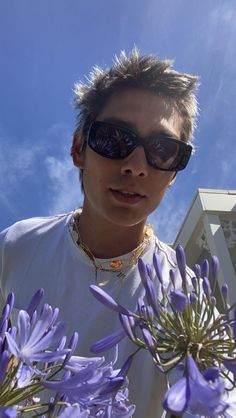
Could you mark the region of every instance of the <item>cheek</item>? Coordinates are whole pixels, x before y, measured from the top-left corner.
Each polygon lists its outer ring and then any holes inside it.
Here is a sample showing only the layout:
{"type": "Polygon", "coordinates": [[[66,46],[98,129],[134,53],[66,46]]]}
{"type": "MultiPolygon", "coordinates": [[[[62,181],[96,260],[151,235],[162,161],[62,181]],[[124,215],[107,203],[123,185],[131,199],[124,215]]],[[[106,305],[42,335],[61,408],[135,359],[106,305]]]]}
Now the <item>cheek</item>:
{"type": "Polygon", "coordinates": [[[83,179],[85,191],[87,191],[91,194],[96,195],[98,191],[98,190],[102,190],[100,189],[105,186],[105,184],[109,178],[109,168],[107,167],[106,160],[105,161],[105,162],[95,155],[89,155],[89,158],[86,158],[84,166],[83,175],[83,179]]]}
{"type": "Polygon", "coordinates": [[[155,170],[153,169],[151,177],[149,179],[150,183],[152,186],[150,187],[153,187],[153,191],[161,192],[162,190],[163,192],[167,189],[175,175],[171,172],[166,172],[155,170]]]}

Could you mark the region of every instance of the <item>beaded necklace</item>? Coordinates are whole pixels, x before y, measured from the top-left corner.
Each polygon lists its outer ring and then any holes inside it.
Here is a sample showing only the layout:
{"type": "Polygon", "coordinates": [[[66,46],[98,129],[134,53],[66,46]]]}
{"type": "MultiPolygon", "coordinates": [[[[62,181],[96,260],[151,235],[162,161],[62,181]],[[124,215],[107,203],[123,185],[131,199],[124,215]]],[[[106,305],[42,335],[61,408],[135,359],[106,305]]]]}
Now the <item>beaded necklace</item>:
{"type": "Polygon", "coordinates": [[[94,267],[95,271],[95,278],[97,282],[97,277],[98,271],[105,272],[111,272],[116,274],[118,278],[125,279],[126,275],[123,269],[135,266],[137,264],[138,260],[143,254],[146,249],[150,244],[153,237],[153,229],[151,225],[147,224],[144,229],[144,234],[143,239],[139,246],[132,251],[130,255],[129,259],[120,258],[116,258],[108,261],[104,260],[104,264],[105,263],[109,265],[107,267],[103,266],[94,256],[92,252],[86,244],[82,241],[79,230],[79,224],[80,212],[76,210],[73,215],[73,220],[72,229],[77,233],[76,244],[80,247],[87,257],[92,263],[94,267]]]}

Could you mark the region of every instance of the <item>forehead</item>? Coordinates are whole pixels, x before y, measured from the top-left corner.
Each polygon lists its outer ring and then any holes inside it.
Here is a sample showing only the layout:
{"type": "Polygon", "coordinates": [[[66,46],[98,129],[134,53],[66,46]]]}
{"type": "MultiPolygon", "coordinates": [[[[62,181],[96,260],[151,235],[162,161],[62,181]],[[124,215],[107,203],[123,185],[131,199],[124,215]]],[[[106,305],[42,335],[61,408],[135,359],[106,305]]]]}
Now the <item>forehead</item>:
{"type": "Polygon", "coordinates": [[[174,104],[171,100],[160,96],[147,90],[135,89],[127,89],[115,93],[109,97],[105,105],[102,110],[98,115],[96,119],[101,121],[118,120],[126,122],[136,130],[141,136],[145,136],[149,135],[153,132],[165,131],[175,135],[176,136],[181,137],[182,125],[182,118],[180,117],[174,104]]]}

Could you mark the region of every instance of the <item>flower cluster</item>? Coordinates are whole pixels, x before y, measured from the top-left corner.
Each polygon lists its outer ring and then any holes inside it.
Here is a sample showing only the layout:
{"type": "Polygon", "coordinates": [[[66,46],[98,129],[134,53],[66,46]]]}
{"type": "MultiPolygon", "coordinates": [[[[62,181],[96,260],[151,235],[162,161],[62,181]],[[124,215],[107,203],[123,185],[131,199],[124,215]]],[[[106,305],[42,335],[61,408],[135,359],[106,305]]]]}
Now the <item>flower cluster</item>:
{"type": "Polygon", "coordinates": [[[181,416],[186,412],[212,418],[229,416],[226,411],[228,411],[227,392],[235,387],[236,375],[236,310],[227,304],[227,284],[223,285],[220,292],[224,307],[223,312],[219,313],[216,308],[216,302],[215,291],[219,286],[217,279],[219,268],[219,261],[214,255],[211,260],[211,270],[207,260],[201,266],[195,265],[191,280],[187,278],[185,254],[181,246],[177,246],[176,255],[178,267],[178,272],[170,270],[169,277],[169,285],[166,289],[160,261],[155,253],[153,259],[154,274],[150,266],[139,260],[139,270],[142,282],[145,289],[145,298],[137,300],[137,308],[134,313],[122,306],[109,295],[97,286],[90,286],[92,292],[96,298],[118,314],[122,326],[119,330],[93,344],[91,350],[96,353],[108,349],[125,337],[129,337],[139,349],[147,349],[150,353],[156,366],[164,373],[180,372],[180,378],[167,390],[163,404],[164,409],[176,416],[181,416]],[[157,277],[162,293],[161,301],[157,296],[157,285],[153,276],[157,277]],[[211,283],[209,277],[209,270],[211,271],[211,283]],[[177,276],[181,278],[180,283],[177,276]]]}
{"type": "Polygon", "coordinates": [[[65,336],[66,324],[58,321],[59,308],[54,309],[49,305],[44,303],[39,314],[38,309],[43,297],[44,292],[41,288],[33,297],[27,309],[18,311],[16,327],[11,325],[11,315],[14,303],[14,294],[9,294],[0,322],[0,418],[20,417],[32,415],[41,417],[62,418],[72,417],[77,418],[86,418],[98,416],[102,418],[117,417],[128,418],[132,416],[135,409],[134,405],[127,405],[128,395],[126,372],[126,368],[114,371],[113,366],[116,359],[110,363],[106,363],[103,357],[95,357],[87,358],[74,355],[78,340],[78,332],[74,333],[68,344],[65,336]],[[42,403],[38,395],[45,391],[46,400],[42,403]],[[54,397],[49,399],[48,389],[53,391],[54,397]]]}

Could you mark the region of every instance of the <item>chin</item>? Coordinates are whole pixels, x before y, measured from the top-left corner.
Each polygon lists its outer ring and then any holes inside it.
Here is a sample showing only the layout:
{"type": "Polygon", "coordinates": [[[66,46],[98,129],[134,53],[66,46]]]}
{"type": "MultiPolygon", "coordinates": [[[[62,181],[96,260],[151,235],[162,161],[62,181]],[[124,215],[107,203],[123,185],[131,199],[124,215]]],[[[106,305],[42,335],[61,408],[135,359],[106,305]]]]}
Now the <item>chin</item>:
{"type": "Polygon", "coordinates": [[[107,219],[112,223],[120,226],[121,227],[132,227],[141,223],[145,223],[148,216],[148,214],[140,214],[134,212],[136,211],[132,211],[125,209],[122,210],[118,210],[120,211],[113,210],[112,213],[107,214],[107,219]]]}

